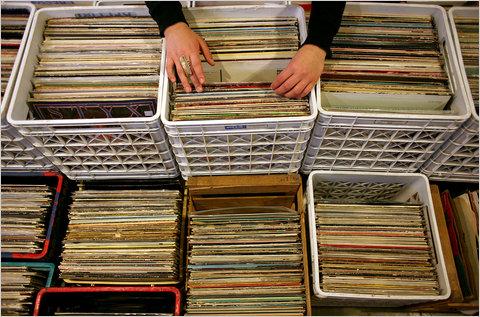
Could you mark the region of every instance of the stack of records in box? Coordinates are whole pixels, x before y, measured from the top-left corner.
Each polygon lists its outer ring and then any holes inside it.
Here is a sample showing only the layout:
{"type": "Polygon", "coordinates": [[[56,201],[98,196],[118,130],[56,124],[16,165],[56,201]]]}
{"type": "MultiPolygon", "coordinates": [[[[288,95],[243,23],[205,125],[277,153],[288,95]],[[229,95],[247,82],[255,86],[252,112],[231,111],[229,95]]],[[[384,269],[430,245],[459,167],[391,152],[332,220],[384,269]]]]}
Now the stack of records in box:
{"type": "MultiPolygon", "coordinates": [[[[208,120],[243,119],[273,117],[308,116],[310,111],[307,99],[294,100],[276,95],[270,88],[270,83],[254,82],[245,82],[243,83],[209,83],[204,86],[204,91],[200,93],[186,93],[181,89],[175,89],[171,99],[171,112],[170,120],[175,121],[208,120]]],[[[273,17],[269,18],[207,19],[209,20],[196,19],[189,22],[190,27],[206,41],[214,59],[219,61],[288,59],[294,56],[299,46],[298,18],[292,17],[281,18],[273,17]]]]}
{"type": "Polygon", "coordinates": [[[299,41],[298,22],[296,17],[269,17],[255,18],[239,17],[234,19],[230,18],[216,18],[202,19],[198,18],[188,21],[190,28],[199,35],[204,38],[214,59],[222,61],[233,60],[286,59],[292,58],[298,49],[299,45],[299,41]]]}
{"type": "Polygon", "coordinates": [[[150,117],[156,112],[157,104],[161,48],[161,41],[157,25],[151,17],[133,16],[132,17],[54,18],[48,20],[44,32],[45,39],[41,45],[40,51],[32,80],[33,87],[28,103],[36,119],[64,119],[150,117]]]}
{"type": "Polygon", "coordinates": [[[2,8],[2,82],[2,98],[7,86],[8,80],[12,71],[19,48],[22,41],[24,31],[27,24],[30,13],[27,9],[12,9],[2,8]]]}
{"type": "Polygon", "coordinates": [[[26,266],[1,266],[1,314],[4,316],[32,315],[33,311],[33,305],[37,291],[46,286],[49,272],[39,270],[26,266]]]}
{"type": "Polygon", "coordinates": [[[296,101],[276,95],[271,88],[271,81],[281,72],[296,53],[305,34],[302,10],[294,6],[250,7],[234,8],[222,7],[212,11],[196,8],[186,11],[186,18],[193,31],[206,40],[216,64],[205,72],[205,83],[203,92],[185,92],[180,89],[170,89],[168,102],[164,104],[162,119],[183,178],[205,175],[262,174],[298,172],[315,120],[314,94],[296,101]]]}
{"type": "Polygon", "coordinates": [[[12,184],[2,185],[1,200],[2,207],[1,228],[1,234],[2,252],[39,253],[43,248],[46,236],[47,226],[47,217],[52,207],[53,195],[53,188],[46,185],[12,184]]]}
{"type": "Polygon", "coordinates": [[[281,207],[253,208],[246,209],[226,209],[219,211],[210,211],[194,212],[189,215],[187,293],[186,313],[190,315],[198,314],[211,315],[303,315],[306,310],[303,258],[300,217],[298,212],[281,207]]]}
{"type": "Polygon", "coordinates": [[[456,16],[454,19],[460,45],[461,52],[467,78],[470,89],[473,99],[477,114],[479,113],[479,39],[479,18],[469,18],[456,16]]]}
{"type": "Polygon", "coordinates": [[[60,266],[60,277],[65,281],[71,283],[106,284],[175,284],[179,277],[179,244],[181,197],[179,190],[106,190],[80,190],[74,193],[69,215],[69,224],[63,246],[62,258],[60,266]]]}
{"type": "Polygon", "coordinates": [[[340,29],[332,44],[332,59],[326,60],[321,89],[322,93],[343,93],[380,95],[387,94],[401,96],[409,95],[424,96],[428,100],[433,101],[419,108],[417,103],[405,105],[398,101],[396,107],[391,107],[381,102],[367,102],[356,105],[333,101],[321,105],[328,110],[358,110],[376,112],[401,112],[431,114],[442,114],[445,107],[452,95],[449,85],[449,81],[445,68],[445,58],[439,43],[437,34],[431,15],[405,16],[377,14],[349,15],[347,12],[343,17],[340,29]],[[438,102],[433,102],[434,96],[438,102]]]}
{"type": "Polygon", "coordinates": [[[179,88],[175,89],[174,93],[171,97],[171,104],[170,119],[174,121],[207,120],[238,119],[276,117],[309,116],[310,112],[310,107],[307,99],[291,99],[277,95],[270,87],[270,83],[212,83],[204,85],[204,91],[200,93],[186,93],[183,89],[179,88]]]}
{"type": "Polygon", "coordinates": [[[368,196],[368,189],[365,193],[349,194],[335,197],[335,186],[342,183],[318,183],[315,195],[315,215],[321,291],[328,293],[391,296],[436,296],[440,294],[439,282],[435,266],[437,262],[432,244],[425,206],[420,204],[393,202],[392,197],[403,187],[399,184],[375,184],[374,196],[368,196]]]}
{"type": "Polygon", "coordinates": [[[6,87],[11,74],[16,57],[23,37],[24,31],[28,21],[30,13],[27,9],[1,8],[1,32],[2,36],[1,43],[1,74],[2,72],[1,81],[1,95],[3,98],[6,87]]]}

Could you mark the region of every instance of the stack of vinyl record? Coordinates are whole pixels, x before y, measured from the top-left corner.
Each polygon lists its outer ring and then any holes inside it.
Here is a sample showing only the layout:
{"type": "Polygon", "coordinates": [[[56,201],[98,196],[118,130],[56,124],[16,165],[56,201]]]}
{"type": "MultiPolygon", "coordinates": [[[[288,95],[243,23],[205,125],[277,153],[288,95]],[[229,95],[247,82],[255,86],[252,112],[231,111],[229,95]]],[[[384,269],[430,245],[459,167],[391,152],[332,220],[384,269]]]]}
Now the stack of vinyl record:
{"type": "Polygon", "coordinates": [[[470,89],[476,109],[478,115],[479,99],[479,18],[475,18],[455,17],[455,24],[458,35],[462,57],[470,89]]]}
{"type": "Polygon", "coordinates": [[[240,210],[234,209],[215,212],[195,212],[189,215],[190,230],[188,240],[187,314],[226,315],[250,314],[255,315],[303,315],[306,309],[300,217],[295,211],[272,207],[268,209],[240,210]]]}
{"type": "Polygon", "coordinates": [[[293,17],[283,17],[255,18],[239,17],[235,19],[212,18],[208,19],[197,19],[188,21],[191,29],[204,38],[215,60],[227,61],[228,60],[238,60],[277,59],[287,59],[293,57],[298,49],[299,45],[299,35],[297,18],[293,17]]]}
{"type": "Polygon", "coordinates": [[[178,279],[179,244],[181,197],[179,190],[106,190],[81,190],[74,193],[70,212],[67,234],[63,244],[62,260],[60,266],[60,277],[67,282],[74,283],[121,284],[148,284],[175,283],[178,279]]]}
{"type": "Polygon", "coordinates": [[[429,240],[429,231],[427,223],[424,218],[424,206],[412,204],[352,204],[330,203],[316,203],[315,207],[320,279],[320,286],[323,292],[338,293],[395,296],[432,296],[439,295],[439,282],[436,272],[434,251],[429,240]]]}
{"type": "Polygon", "coordinates": [[[35,295],[39,289],[45,287],[48,276],[48,272],[37,270],[24,266],[2,266],[1,271],[1,314],[4,316],[32,315],[33,309],[33,304],[35,299],[35,295]]]}
{"type": "Polygon", "coordinates": [[[2,74],[1,79],[1,96],[3,97],[17,54],[19,48],[21,43],[24,32],[30,13],[25,9],[12,9],[2,8],[1,13],[1,31],[2,35],[1,44],[1,70],[2,74]]]}
{"type": "Polygon", "coordinates": [[[310,114],[310,107],[307,99],[291,99],[277,95],[274,91],[270,89],[270,83],[212,83],[204,86],[204,91],[200,93],[186,93],[182,88],[176,88],[171,98],[171,105],[170,120],[175,121],[205,120],[226,119],[242,119],[251,118],[274,117],[307,116],[310,114]]]}
{"type": "Polygon", "coordinates": [[[53,196],[53,189],[46,185],[10,184],[2,185],[1,200],[2,206],[1,229],[2,252],[38,253],[42,250],[46,232],[46,218],[51,208],[53,196]]]}
{"type": "Polygon", "coordinates": [[[154,115],[156,110],[160,63],[161,41],[157,25],[150,17],[129,17],[55,18],[48,20],[44,33],[45,38],[41,46],[32,81],[34,87],[28,102],[37,119],[59,119],[137,117],[148,117],[154,115]]]}
{"type": "MultiPolygon", "coordinates": [[[[398,95],[416,95],[431,99],[435,95],[441,102],[431,103],[421,109],[415,104],[407,107],[397,102],[399,108],[393,109],[381,102],[373,103],[361,107],[363,111],[403,112],[440,113],[452,95],[447,74],[445,70],[445,59],[439,45],[438,37],[431,16],[420,16],[370,15],[366,14],[358,16],[345,14],[342,20],[341,27],[332,44],[333,59],[326,60],[324,71],[322,75],[322,93],[387,94],[398,95]]],[[[331,104],[325,107],[330,108],[351,110],[361,106],[353,104],[348,105],[331,104]]]]}

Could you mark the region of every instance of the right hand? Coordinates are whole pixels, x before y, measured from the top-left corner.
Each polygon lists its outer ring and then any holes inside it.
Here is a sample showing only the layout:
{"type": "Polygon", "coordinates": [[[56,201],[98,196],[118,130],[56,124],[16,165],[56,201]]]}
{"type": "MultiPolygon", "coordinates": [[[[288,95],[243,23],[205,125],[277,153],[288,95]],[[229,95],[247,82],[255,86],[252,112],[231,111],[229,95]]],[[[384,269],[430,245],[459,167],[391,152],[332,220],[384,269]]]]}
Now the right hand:
{"type": "Polygon", "coordinates": [[[210,65],[214,65],[214,60],[204,39],[191,30],[187,24],[183,22],[179,22],[166,28],[164,32],[166,41],[167,54],[166,61],[167,75],[171,82],[175,83],[176,79],[174,70],[174,66],[184,89],[188,93],[192,91],[187,76],[184,71],[180,62],[180,57],[183,56],[190,60],[192,74],[190,78],[197,92],[203,92],[203,87],[202,86],[205,82],[205,77],[199,56],[199,52],[203,54],[206,60],[210,65]]]}

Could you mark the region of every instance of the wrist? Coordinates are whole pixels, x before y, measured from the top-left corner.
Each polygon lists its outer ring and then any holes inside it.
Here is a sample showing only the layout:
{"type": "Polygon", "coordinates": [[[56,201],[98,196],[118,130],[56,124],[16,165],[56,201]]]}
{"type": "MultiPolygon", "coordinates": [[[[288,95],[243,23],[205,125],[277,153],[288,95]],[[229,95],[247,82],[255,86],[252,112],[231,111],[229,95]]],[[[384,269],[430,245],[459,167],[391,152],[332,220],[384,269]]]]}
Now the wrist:
{"type": "Polygon", "coordinates": [[[166,36],[170,33],[177,32],[175,31],[187,28],[188,30],[189,26],[184,22],[178,22],[176,23],[171,25],[166,28],[164,32],[165,36],[166,36]]]}
{"type": "Polygon", "coordinates": [[[316,54],[319,58],[324,59],[326,58],[327,52],[322,48],[316,45],[312,44],[306,44],[301,47],[304,48],[316,54]]]}

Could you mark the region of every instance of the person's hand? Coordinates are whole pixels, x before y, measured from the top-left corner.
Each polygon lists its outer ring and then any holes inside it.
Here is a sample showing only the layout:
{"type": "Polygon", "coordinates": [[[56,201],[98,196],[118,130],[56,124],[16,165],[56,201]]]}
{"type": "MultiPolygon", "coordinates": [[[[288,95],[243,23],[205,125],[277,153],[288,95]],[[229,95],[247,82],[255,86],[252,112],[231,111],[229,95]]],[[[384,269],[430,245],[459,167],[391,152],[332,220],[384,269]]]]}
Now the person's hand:
{"type": "Polygon", "coordinates": [[[301,47],[284,70],[278,75],[270,87],[278,94],[290,98],[303,98],[311,91],[323,72],[324,64],[326,53],[324,50],[315,45],[308,44],[301,47]]]}
{"type": "Polygon", "coordinates": [[[191,92],[191,88],[187,76],[184,71],[180,60],[182,56],[190,62],[191,74],[190,78],[197,92],[204,91],[202,86],[205,82],[205,78],[201,63],[199,56],[199,52],[203,54],[206,60],[210,65],[214,64],[213,58],[205,41],[201,37],[191,30],[187,24],[183,22],[179,22],[166,28],[164,32],[166,41],[167,54],[166,61],[167,75],[171,82],[175,83],[176,79],[174,69],[175,68],[185,91],[187,92],[191,92]]]}

